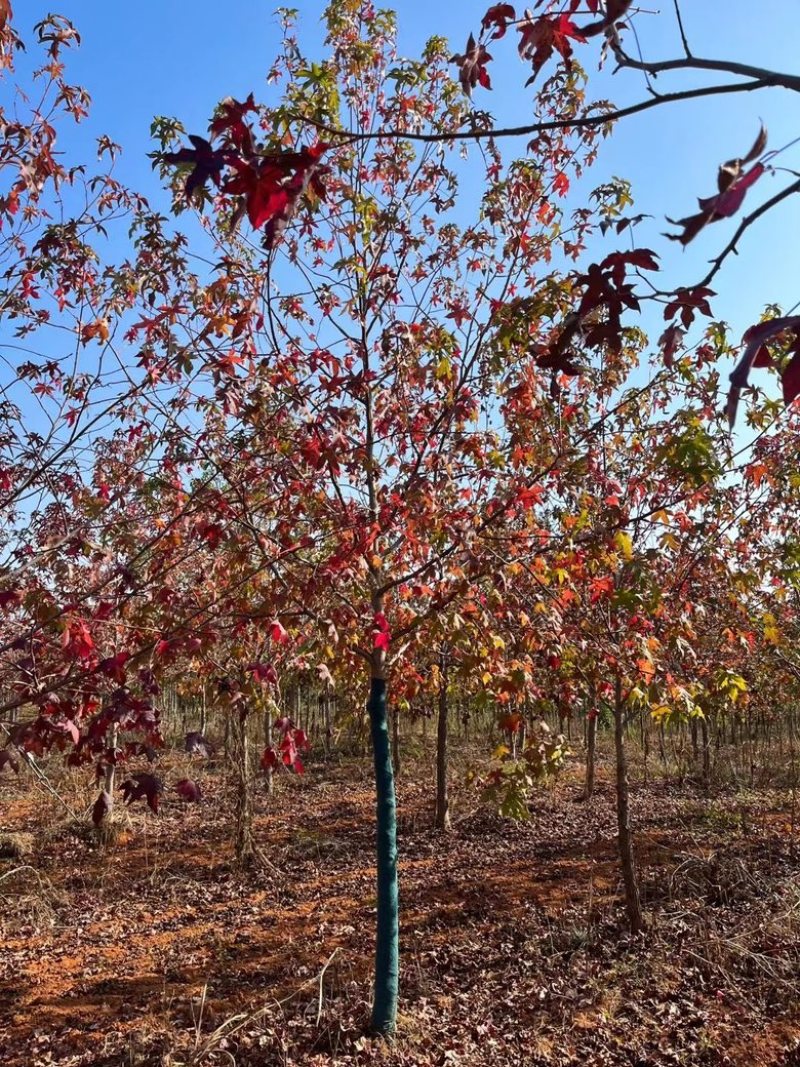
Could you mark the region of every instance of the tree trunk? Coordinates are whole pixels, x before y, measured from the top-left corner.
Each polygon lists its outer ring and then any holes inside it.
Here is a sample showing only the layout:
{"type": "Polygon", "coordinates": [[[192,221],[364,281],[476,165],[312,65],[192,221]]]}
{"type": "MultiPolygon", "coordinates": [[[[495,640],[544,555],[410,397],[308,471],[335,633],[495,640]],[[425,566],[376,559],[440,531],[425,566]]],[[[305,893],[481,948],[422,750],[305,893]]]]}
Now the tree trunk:
{"type": "Polygon", "coordinates": [[[203,684],[200,694],[200,708],[199,731],[204,737],[207,729],[207,697],[205,684],[203,684]]]}
{"type": "Polygon", "coordinates": [[[114,723],[110,728],[108,738],[109,749],[112,754],[112,760],[106,763],[104,779],[104,790],[112,800],[114,796],[116,772],[116,765],[115,761],[118,736],[118,724],[114,723]]]}
{"type": "Polygon", "coordinates": [[[324,746],[326,759],[330,757],[331,753],[333,737],[332,718],[332,706],[333,698],[330,694],[326,692],[323,697],[323,705],[324,733],[325,737],[324,746]]]}
{"type": "Polygon", "coordinates": [[[706,718],[703,715],[700,719],[700,727],[702,746],[702,777],[704,789],[708,790],[710,786],[711,753],[710,749],[708,723],[706,718]]]}
{"type": "Polygon", "coordinates": [[[392,727],[392,761],[395,778],[399,777],[401,769],[400,734],[400,720],[399,711],[396,705],[392,709],[391,719],[392,727]]]}
{"type": "Polygon", "coordinates": [[[249,745],[246,716],[234,713],[232,725],[233,758],[236,788],[235,813],[235,852],[237,864],[241,867],[248,867],[254,859],[254,849],[252,831],[252,805],[251,780],[249,762],[249,745]]]}
{"type": "Polygon", "coordinates": [[[118,724],[114,723],[108,731],[107,738],[109,750],[112,754],[112,759],[106,762],[104,772],[103,791],[106,796],[106,811],[104,820],[100,825],[100,840],[108,843],[113,841],[114,835],[113,827],[116,777],[116,763],[114,762],[118,738],[118,724]]]}
{"type": "MultiPolygon", "coordinates": [[[[273,728],[274,724],[273,719],[273,707],[268,707],[264,714],[264,740],[266,749],[271,749],[274,743],[273,728]]],[[[272,796],[274,789],[274,771],[272,766],[268,765],[265,769],[265,789],[268,796],[272,796]]]]}
{"type": "Polygon", "coordinates": [[[437,742],[437,758],[436,762],[437,778],[436,810],[435,815],[435,828],[442,831],[450,831],[450,818],[448,784],[448,713],[447,676],[444,657],[442,657],[442,666],[438,699],[437,742]]]}
{"type": "Polygon", "coordinates": [[[585,790],[585,799],[589,800],[593,795],[595,783],[595,760],[597,729],[597,707],[592,707],[589,712],[587,727],[587,744],[585,790]]]}
{"type": "Polygon", "coordinates": [[[377,840],[377,927],[372,1028],[377,1034],[388,1035],[395,1031],[399,980],[399,913],[396,830],[396,805],[387,713],[387,690],[383,658],[376,649],[373,659],[368,709],[369,713],[373,748],[376,790],[377,840]]]}
{"type": "Polygon", "coordinates": [[[625,891],[626,905],[630,929],[633,934],[639,933],[644,927],[635,863],[630,825],[628,777],[624,735],[622,684],[619,674],[615,682],[614,724],[616,763],[616,789],[618,832],[618,841],[625,891]]]}

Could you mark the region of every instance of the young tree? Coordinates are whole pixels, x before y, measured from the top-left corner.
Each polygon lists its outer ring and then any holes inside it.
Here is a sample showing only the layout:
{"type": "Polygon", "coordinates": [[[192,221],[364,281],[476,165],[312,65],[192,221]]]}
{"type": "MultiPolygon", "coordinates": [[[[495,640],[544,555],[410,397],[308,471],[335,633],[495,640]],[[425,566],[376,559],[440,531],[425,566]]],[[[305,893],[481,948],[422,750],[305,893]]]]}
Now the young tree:
{"type": "MultiPolygon", "coordinates": [[[[421,61],[403,61],[395,53],[393,18],[355,0],[339,0],[326,10],[329,58],[317,65],[303,57],[290,29],[272,77],[284,84],[284,98],[270,108],[227,100],[211,122],[211,142],[193,135],[190,146],[157,157],[164,168],[178,167],[177,196],[213,201],[209,225],[239,297],[227,316],[235,321],[229,363],[243,365],[240,350],[265,353],[243,381],[256,395],[281,399],[271,450],[278,456],[262,487],[276,515],[275,542],[295,548],[283,572],[285,602],[281,616],[316,625],[321,643],[366,664],[376,778],[378,833],[378,933],[373,1027],[384,1034],[393,1030],[396,1010],[398,920],[394,792],[386,707],[388,667],[399,668],[406,647],[439,616],[481,604],[481,586],[513,563],[539,555],[547,535],[537,517],[539,502],[595,428],[564,432],[574,412],[565,395],[566,376],[582,373],[556,345],[552,323],[574,294],[555,263],[575,258],[603,213],[581,208],[564,227],[560,200],[567,171],[580,171],[594,156],[596,134],[563,132],[542,142],[539,165],[503,161],[494,145],[481,157],[485,188],[471,203],[456,193],[464,163],[435,144],[438,134],[454,139],[468,111],[448,74],[445,43],[433,39],[421,61]],[[416,152],[410,140],[380,137],[381,129],[433,132],[432,143],[416,152]],[[244,216],[262,240],[252,241],[244,216]],[[336,133],[357,126],[362,136],[336,133]],[[315,140],[322,125],[329,141],[315,140]]],[[[612,255],[595,275],[578,278],[577,287],[599,312],[593,344],[612,379],[619,374],[619,306],[625,305],[627,269],[651,265],[647,253],[612,255]]],[[[578,76],[551,80],[539,93],[542,111],[575,110],[583,98],[578,76]]],[[[231,375],[226,381],[228,412],[242,385],[231,375]]],[[[258,399],[244,415],[258,433],[258,399]]],[[[492,599],[502,601],[504,584],[496,579],[492,599]]]]}

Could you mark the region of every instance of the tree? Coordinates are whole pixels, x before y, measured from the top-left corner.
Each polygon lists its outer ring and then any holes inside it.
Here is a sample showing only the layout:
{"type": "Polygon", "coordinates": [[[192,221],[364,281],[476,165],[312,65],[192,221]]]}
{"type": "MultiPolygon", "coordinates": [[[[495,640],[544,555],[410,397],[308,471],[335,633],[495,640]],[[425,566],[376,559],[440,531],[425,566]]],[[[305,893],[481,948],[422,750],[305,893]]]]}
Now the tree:
{"type": "MultiPolygon", "coordinates": [[[[272,429],[276,459],[260,486],[278,517],[273,537],[285,549],[298,545],[282,574],[285,602],[280,617],[294,621],[294,639],[367,666],[378,806],[378,938],[373,1026],[384,1034],[394,1028],[397,990],[397,908],[394,797],[386,705],[388,667],[402,662],[406,646],[467,606],[488,618],[480,583],[540,551],[546,532],[536,518],[546,479],[558,486],[566,448],[580,451],[596,428],[564,429],[572,417],[563,377],[580,373],[565,356],[549,324],[572,299],[572,287],[550,263],[556,254],[575,257],[601,212],[581,209],[562,234],[559,183],[567,169],[579,171],[594,158],[595,133],[559,134],[550,140],[536,169],[519,160],[504,165],[494,145],[485,156],[485,190],[470,210],[456,199],[460,161],[434,144],[415,153],[410,141],[340,133],[317,142],[316,128],[429,129],[451,137],[463,124],[467,106],[448,76],[445,44],[434,39],[419,63],[396,57],[392,17],[350,0],[330,5],[326,15],[330,58],[316,66],[302,56],[290,29],[274,74],[286,87],[278,105],[260,108],[253,99],[223,102],[211,123],[211,141],[192,134],[190,146],[174,149],[170,141],[180,127],[168,122],[158,163],[176,177],[177,207],[196,198],[214,208],[208,222],[225,266],[225,286],[238,294],[226,315],[233,327],[229,365],[245,366],[239,350],[264,352],[259,368],[223,379],[226,405],[250,421],[246,453],[256,453],[258,398],[245,413],[238,400],[243,385],[255,397],[278,396],[282,406],[272,429]],[[250,238],[244,217],[262,235],[260,247],[250,238]]],[[[624,368],[619,345],[619,309],[628,301],[627,270],[652,264],[648,253],[617,254],[577,284],[595,308],[609,307],[609,322],[599,323],[589,343],[604,352],[602,374],[614,381],[624,368]]],[[[580,80],[557,78],[541,89],[542,109],[575,109],[583,98],[580,80]]]]}

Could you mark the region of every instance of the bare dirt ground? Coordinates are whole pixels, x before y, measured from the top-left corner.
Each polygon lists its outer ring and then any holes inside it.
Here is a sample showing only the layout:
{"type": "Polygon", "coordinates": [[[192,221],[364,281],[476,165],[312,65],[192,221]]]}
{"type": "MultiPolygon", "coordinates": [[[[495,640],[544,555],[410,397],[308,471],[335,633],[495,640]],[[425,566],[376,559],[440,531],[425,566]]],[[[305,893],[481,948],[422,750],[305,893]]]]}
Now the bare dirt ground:
{"type": "MultiPolygon", "coordinates": [[[[222,775],[204,771],[202,804],[184,805],[171,797],[158,817],[135,808],[124,815],[115,844],[101,847],[24,776],[0,784],[0,1026],[0,1062],[6,1067],[149,1067],[157,1065],[309,1065],[350,1064],[563,1067],[570,1065],[789,1067],[800,1062],[800,851],[794,849],[785,796],[776,792],[705,795],[689,786],[634,785],[635,837],[650,928],[638,940],[626,935],[615,852],[613,795],[606,769],[592,803],[582,803],[574,777],[541,795],[528,823],[509,823],[480,808],[465,785],[456,791],[456,823],[448,836],[433,832],[430,767],[410,764],[399,780],[402,920],[402,996],[397,1040],[385,1046],[364,1035],[369,1008],[374,917],[373,804],[368,761],[314,762],[302,779],[283,776],[274,798],[258,797],[256,828],[261,860],[254,871],[242,875],[231,864],[230,806],[222,775]]],[[[92,798],[78,777],[58,783],[65,796],[82,810],[92,798]]]]}

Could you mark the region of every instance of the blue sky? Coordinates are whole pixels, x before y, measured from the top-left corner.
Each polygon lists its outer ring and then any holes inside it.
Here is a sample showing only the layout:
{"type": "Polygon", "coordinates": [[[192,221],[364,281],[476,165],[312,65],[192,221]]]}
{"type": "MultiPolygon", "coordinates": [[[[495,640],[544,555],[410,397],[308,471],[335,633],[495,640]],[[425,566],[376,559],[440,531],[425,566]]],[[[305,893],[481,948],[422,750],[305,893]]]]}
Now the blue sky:
{"type": "MultiPolygon", "coordinates": [[[[265,95],[264,74],[280,38],[272,0],[141,0],[137,5],[61,0],[55,8],[72,18],[84,38],[81,50],[69,57],[70,78],[90,89],[94,102],[91,120],[81,132],[71,131],[61,146],[75,162],[86,156],[92,137],[105,131],[125,149],[119,172],[125,181],[158,199],[158,183],[147,159],[150,123],[155,113],[178,116],[189,130],[203,131],[214,104],[223,96],[265,95]]],[[[717,164],[749,148],[762,118],[770,130],[770,148],[800,136],[800,119],[786,90],[769,90],[671,105],[621,123],[603,148],[590,180],[592,186],[616,174],[632,181],[636,210],[656,216],[637,232],[637,244],[652,246],[663,258],[665,283],[693,283],[704,273],[707,260],[724,245],[735,227],[735,220],[718,223],[704,231],[686,252],[663,239],[664,216],[681,217],[695,210],[696,196],[713,194],[717,164]]],[[[758,7],[744,0],[684,0],[686,26],[697,55],[728,58],[793,71],[800,34],[800,5],[794,0],[760,0],[758,7]]],[[[756,319],[765,303],[774,301],[790,308],[800,297],[795,263],[800,201],[784,205],[745,236],[739,257],[730,259],[716,286],[715,312],[739,331],[756,319]]],[[[448,36],[455,50],[461,50],[470,29],[477,29],[488,2],[432,5],[424,0],[397,0],[401,50],[413,56],[431,33],[448,36]]],[[[533,89],[523,89],[529,71],[516,57],[515,32],[492,45],[494,90],[475,97],[503,123],[521,124],[529,115],[533,89]]],[[[662,0],[661,13],[636,15],[637,32],[644,55],[663,58],[680,54],[670,1],[662,0]]],[[[594,80],[593,96],[609,98],[620,104],[643,98],[647,92],[640,74],[611,75],[610,67],[597,74],[597,43],[578,50],[594,80]]],[[[312,53],[321,51],[320,3],[299,0],[301,39],[312,53]]],[[[17,4],[17,27],[28,37],[30,26],[50,8],[50,1],[26,0],[17,4]]],[[[750,210],[790,178],[767,175],[751,193],[745,206],[750,210]]],[[[699,83],[698,75],[659,78],[663,91],[699,83]]],[[[800,169],[800,145],[779,159],[782,165],[800,169]]]]}

